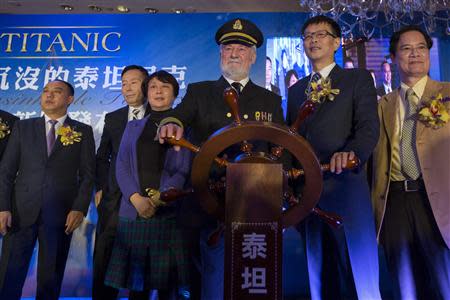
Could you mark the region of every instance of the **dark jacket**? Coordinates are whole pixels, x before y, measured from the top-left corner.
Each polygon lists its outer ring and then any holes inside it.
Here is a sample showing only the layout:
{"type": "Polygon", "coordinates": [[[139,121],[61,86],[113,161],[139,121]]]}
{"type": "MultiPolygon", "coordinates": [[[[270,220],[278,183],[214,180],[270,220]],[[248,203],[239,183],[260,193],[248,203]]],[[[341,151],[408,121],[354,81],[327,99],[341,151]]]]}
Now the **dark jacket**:
{"type": "Polygon", "coordinates": [[[12,211],[13,222],[22,227],[29,226],[37,220],[39,213],[46,224],[57,226],[64,226],[67,215],[71,210],[80,211],[86,214],[91,200],[94,185],[95,163],[95,144],[91,127],[67,117],[65,124],[71,127],[76,131],[82,133],[81,141],[65,146],[61,142],[58,136],[50,156],[47,155],[46,133],[44,117],[23,120],[16,122],[13,130],[0,167],[0,211],[12,211]]]}
{"type": "MultiPolygon", "coordinates": [[[[142,133],[149,118],[148,116],[140,120],[135,120],[128,123],[124,132],[120,146],[116,164],[116,175],[118,184],[122,193],[119,216],[132,219],[136,219],[137,212],[130,200],[131,195],[135,193],[140,193],[140,186],[137,161],[137,142],[142,133]]],[[[187,149],[183,149],[177,152],[171,147],[167,150],[164,168],[161,177],[159,190],[164,191],[170,188],[183,189],[186,180],[189,175],[190,167],[191,154],[187,149]]]]}

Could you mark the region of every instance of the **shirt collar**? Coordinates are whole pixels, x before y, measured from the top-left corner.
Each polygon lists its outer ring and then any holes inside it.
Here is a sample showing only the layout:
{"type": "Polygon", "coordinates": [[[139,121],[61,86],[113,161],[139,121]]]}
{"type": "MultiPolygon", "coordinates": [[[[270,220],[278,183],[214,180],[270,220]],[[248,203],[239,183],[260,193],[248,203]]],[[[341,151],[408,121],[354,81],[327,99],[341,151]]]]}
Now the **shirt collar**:
{"type": "MultiPolygon", "coordinates": [[[[242,90],[244,88],[249,81],[249,77],[247,77],[245,78],[240,81],[238,81],[242,86],[242,90]]],[[[230,85],[234,82],[236,82],[236,81],[228,78],[224,76],[224,77],[226,80],[230,85]]]]}
{"type": "MultiPolygon", "coordinates": [[[[59,125],[60,123],[61,125],[64,124],[65,121],[67,117],[67,112],[65,115],[57,119],[56,119],[59,125]]],[[[44,113],[44,116],[46,124],[49,122],[47,121],[53,120],[44,113]]]]}
{"type": "Polygon", "coordinates": [[[147,103],[147,101],[145,102],[141,105],[137,107],[134,107],[128,106],[129,110],[128,108],[129,113],[132,113],[132,110],[137,109],[139,109],[139,111],[145,111],[147,103]]]}
{"type": "Polygon", "coordinates": [[[413,87],[409,87],[408,85],[403,82],[401,82],[401,87],[400,92],[402,99],[405,99],[406,95],[406,91],[410,88],[412,88],[419,101],[421,99],[424,92],[425,88],[428,78],[428,76],[426,75],[417,82],[413,87]]]}
{"type": "MultiPolygon", "coordinates": [[[[326,79],[329,75],[333,68],[335,67],[336,63],[334,62],[320,70],[319,70],[318,74],[319,72],[321,76],[321,78],[326,79]]],[[[312,77],[316,72],[313,71],[311,74],[311,79],[312,77]]]]}

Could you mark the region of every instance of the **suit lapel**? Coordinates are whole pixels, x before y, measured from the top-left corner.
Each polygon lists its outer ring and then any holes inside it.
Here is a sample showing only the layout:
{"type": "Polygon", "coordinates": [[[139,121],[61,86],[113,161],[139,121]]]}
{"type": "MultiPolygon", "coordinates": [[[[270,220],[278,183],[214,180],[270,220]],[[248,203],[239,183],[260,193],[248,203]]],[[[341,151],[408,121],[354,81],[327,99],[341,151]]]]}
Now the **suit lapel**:
{"type": "Polygon", "coordinates": [[[47,140],[45,122],[45,117],[43,116],[41,117],[36,119],[36,125],[34,129],[35,130],[35,134],[34,135],[37,140],[37,143],[36,143],[38,151],[41,151],[40,155],[41,155],[46,161],[48,157],[47,150],[47,140]]]}
{"type": "Polygon", "coordinates": [[[222,75],[215,83],[214,85],[214,89],[211,92],[210,99],[220,99],[221,101],[221,103],[225,103],[223,99],[223,93],[226,88],[230,87],[230,85],[222,75]]]}
{"type": "MultiPolygon", "coordinates": [[[[51,157],[55,154],[54,153],[62,149],[63,146],[61,142],[61,136],[58,135],[55,141],[55,143],[51,153],[49,157],[51,157]]],[[[73,120],[68,116],[67,116],[62,126],[69,126],[74,130],[76,130],[73,120]]]]}
{"type": "MultiPolygon", "coordinates": [[[[338,85],[340,81],[342,73],[342,69],[337,65],[331,70],[329,76],[331,80],[331,88],[336,88],[338,85]]],[[[311,116],[307,119],[308,123],[312,122],[313,120],[330,106],[330,100],[326,99],[321,103],[320,103],[311,116]]],[[[335,99],[332,101],[339,101],[339,95],[337,95],[335,99]]],[[[306,101],[306,94],[304,94],[305,99],[306,101]]],[[[307,87],[306,85],[305,89],[305,91],[307,87]]],[[[309,84],[309,79],[308,82],[309,84]]]]}
{"type": "Polygon", "coordinates": [[[383,115],[382,121],[386,130],[386,132],[392,146],[392,140],[395,135],[399,130],[399,125],[397,121],[397,115],[399,111],[399,103],[398,98],[400,89],[396,89],[391,93],[384,97],[380,100],[384,102],[380,103],[382,111],[382,117],[383,115]]]}
{"type": "Polygon", "coordinates": [[[250,79],[243,89],[241,93],[240,97],[242,101],[249,101],[256,97],[257,97],[258,93],[254,91],[257,87],[250,79]]]}
{"type": "MultiPolygon", "coordinates": [[[[128,113],[129,107],[127,106],[125,107],[124,107],[118,116],[118,125],[120,136],[124,132],[128,122],[128,113]]],[[[149,104],[147,104],[144,116],[145,117],[149,114],[151,109],[149,104]]],[[[117,128],[115,125],[113,128],[117,128]]]]}

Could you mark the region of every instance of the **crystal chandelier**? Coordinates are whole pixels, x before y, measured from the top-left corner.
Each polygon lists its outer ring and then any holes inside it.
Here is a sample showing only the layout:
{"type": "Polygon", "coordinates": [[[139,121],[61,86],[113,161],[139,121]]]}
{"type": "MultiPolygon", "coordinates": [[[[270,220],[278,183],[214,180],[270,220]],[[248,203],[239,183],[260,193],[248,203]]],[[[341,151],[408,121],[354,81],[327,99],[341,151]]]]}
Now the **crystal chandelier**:
{"type": "Polygon", "coordinates": [[[376,33],[382,38],[384,33],[388,33],[400,29],[403,25],[412,24],[416,24],[422,26],[430,33],[435,32],[437,23],[440,22],[444,25],[446,35],[450,35],[450,29],[449,25],[450,17],[450,0],[343,0],[300,0],[300,5],[314,15],[323,14],[328,14],[341,25],[343,35],[347,37],[351,37],[353,33],[358,32],[362,36],[369,39],[376,33]]]}

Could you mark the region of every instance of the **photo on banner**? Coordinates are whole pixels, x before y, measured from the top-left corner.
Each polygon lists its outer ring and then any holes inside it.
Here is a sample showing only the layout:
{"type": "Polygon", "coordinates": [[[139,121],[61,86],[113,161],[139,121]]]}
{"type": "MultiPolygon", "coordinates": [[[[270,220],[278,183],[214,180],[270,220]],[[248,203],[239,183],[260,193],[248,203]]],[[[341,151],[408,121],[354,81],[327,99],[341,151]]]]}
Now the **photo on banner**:
{"type": "Polygon", "coordinates": [[[280,95],[282,99],[282,105],[284,114],[286,114],[287,104],[288,88],[294,84],[300,79],[308,75],[311,71],[311,67],[309,61],[304,52],[302,38],[294,37],[274,37],[272,38],[268,38],[266,44],[266,55],[268,59],[266,61],[266,88],[267,88],[280,95]]]}

